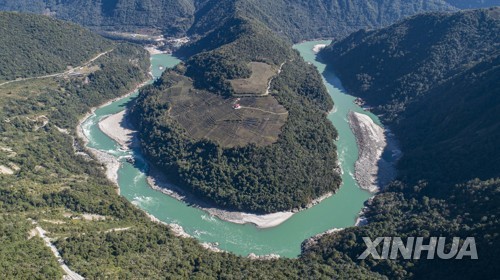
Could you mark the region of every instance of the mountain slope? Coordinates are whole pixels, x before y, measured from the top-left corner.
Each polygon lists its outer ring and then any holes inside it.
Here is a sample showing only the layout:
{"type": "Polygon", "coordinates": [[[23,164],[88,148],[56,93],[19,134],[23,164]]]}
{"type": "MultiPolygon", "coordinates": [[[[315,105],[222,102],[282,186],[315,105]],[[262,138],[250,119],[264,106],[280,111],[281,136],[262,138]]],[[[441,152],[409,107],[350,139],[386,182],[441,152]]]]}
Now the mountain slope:
{"type": "Polygon", "coordinates": [[[454,11],[453,7],[441,0],[422,1],[416,0],[381,1],[323,0],[304,1],[298,0],[269,0],[263,1],[248,0],[238,2],[238,8],[246,14],[255,17],[267,25],[276,32],[284,35],[296,42],[303,40],[317,38],[332,37],[336,39],[344,37],[354,31],[364,28],[376,28],[388,25],[411,15],[428,11],[454,11]]]}
{"type": "Polygon", "coordinates": [[[393,279],[495,279],[500,271],[495,257],[499,252],[499,238],[500,222],[496,213],[500,212],[500,170],[498,166],[500,139],[500,125],[498,115],[500,108],[500,95],[499,18],[500,8],[460,12],[453,14],[429,14],[417,16],[377,31],[360,31],[339,42],[334,43],[322,52],[323,58],[341,77],[348,93],[366,98],[368,105],[379,105],[375,109],[400,141],[403,155],[398,165],[399,181],[393,182],[366,204],[365,215],[368,225],[348,229],[338,233],[324,236],[304,249],[304,255],[322,260],[326,263],[332,262],[338,254],[344,254],[362,266],[393,279]],[[436,259],[404,259],[400,257],[393,260],[376,259],[356,260],[366,248],[361,239],[366,236],[373,238],[385,236],[400,237],[406,245],[409,237],[424,237],[424,244],[428,244],[431,236],[446,237],[448,241],[455,237],[475,237],[479,260],[461,259],[444,260],[436,259]]]}
{"type": "MultiPolygon", "coordinates": [[[[18,77],[29,77],[65,70],[67,65],[77,65],[99,55],[103,51],[112,50],[89,64],[86,70],[79,74],[18,81],[0,85],[0,204],[0,278],[5,279],[62,279],[63,272],[57,260],[41,238],[36,236],[35,227],[39,226],[49,231],[48,236],[57,237],[58,228],[53,228],[45,221],[57,216],[64,219],[61,211],[75,213],[99,211],[88,203],[92,201],[117,206],[124,202],[118,197],[105,197],[104,193],[114,193],[113,186],[106,181],[102,168],[89,157],[82,157],[81,148],[74,131],[80,116],[88,112],[92,107],[124,94],[146,78],[149,64],[147,53],[142,48],[124,44],[116,44],[76,25],[36,15],[24,15],[1,12],[0,17],[0,55],[0,81],[18,77]],[[91,195],[92,199],[87,201],[86,195],[91,195]],[[70,193],[66,198],[61,198],[70,193]]],[[[72,226],[60,224],[70,233],[72,226]]]]}
{"type": "Polygon", "coordinates": [[[484,8],[489,7],[500,6],[500,0],[446,0],[446,2],[458,8],[463,9],[484,8]]]}
{"type": "Polygon", "coordinates": [[[499,145],[497,118],[494,112],[498,111],[500,90],[498,85],[500,14],[500,8],[491,8],[484,10],[466,11],[453,14],[436,14],[420,15],[378,31],[360,31],[339,42],[333,44],[323,51],[322,55],[342,78],[343,83],[350,93],[364,98],[385,121],[390,123],[399,137],[405,154],[400,163],[402,175],[411,177],[413,181],[431,178],[433,182],[458,183],[478,176],[484,179],[500,175],[495,163],[499,157],[494,147],[499,145]]]}
{"type": "Polygon", "coordinates": [[[420,15],[381,30],[373,31],[361,31],[353,34],[341,42],[337,42],[326,48],[322,54],[335,68],[342,77],[343,83],[351,92],[366,99],[373,106],[379,106],[375,111],[386,114],[386,119],[395,118],[398,111],[405,109],[406,105],[428,92],[434,87],[438,85],[487,58],[498,55],[499,9],[462,12],[447,16],[443,14],[420,15]]]}
{"type": "Polygon", "coordinates": [[[112,44],[100,36],[94,34],[83,28],[76,25],[55,20],[50,18],[31,15],[22,15],[15,13],[0,12],[0,26],[9,27],[3,29],[3,34],[0,38],[0,53],[2,58],[0,65],[0,80],[9,80],[47,74],[64,71],[67,66],[77,66],[90,59],[97,54],[112,49],[112,44]]]}
{"type": "Polygon", "coordinates": [[[485,179],[500,176],[500,171],[496,163],[500,157],[498,150],[500,143],[500,126],[498,115],[500,108],[500,56],[488,58],[431,91],[422,101],[411,104],[403,114],[405,118],[394,126],[403,144],[402,149],[406,152],[399,165],[401,176],[414,180],[425,178],[438,185],[442,185],[461,182],[475,178],[485,179]]]}
{"type": "Polygon", "coordinates": [[[2,0],[0,3],[0,10],[28,12],[43,14],[57,17],[57,18],[71,21],[92,28],[107,30],[134,31],[140,31],[141,29],[165,32],[172,35],[183,33],[191,24],[194,10],[193,2],[190,0],[150,0],[146,1],[134,0],[65,0],[61,1],[47,0],[19,0],[21,1],[2,0]]]}
{"type": "MultiPolygon", "coordinates": [[[[420,191],[425,188],[425,184],[407,185],[397,182],[393,184],[382,193],[375,196],[366,209],[365,216],[369,222],[366,226],[352,227],[340,232],[325,235],[308,246],[304,246],[302,258],[314,258],[320,263],[331,264],[340,255],[355,262],[360,266],[381,274],[391,279],[495,279],[500,271],[495,256],[500,253],[499,238],[498,234],[493,234],[500,230],[500,220],[497,214],[500,210],[500,179],[491,179],[484,181],[474,180],[466,183],[448,187],[449,192],[446,198],[430,197],[420,191]],[[376,259],[369,257],[364,260],[357,259],[367,247],[361,238],[369,236],[372,240],[378,237],[400,237],[405,245],[411,238],[424,237],[423,244],[429,244],[431,236],[446,237],[448,253],[452,238],[459,237],[462,241],[469,237],[474,237],[479,259],[474,261],[468,257],[444,260],[437,257],[428,260],[424,251],[421,259],[405,259],[400,255],[395,259],[376,259]]],[[[378,252],[382,250],[381,246],[377,246],[378,252]]]]}
{"type": "Polygon", "coordinates": [[[279,34],[289,38],[295,42],[302,40],[323,37],[330,37],[339,38],[359,29],[384,26],[410,15],[427,11],[451,11],[456,9],[442,0],[422,1],[418,0],[404,1],[388,1],[316,0],[312,1],[292,0],[267,0],[263,1],[249,0],[154,0],[143,1],[131,0],[96,1],[87,0],[67,1],[41,0],[32,1],[2,0],[0,4],[0,10],[19,11],[41,13],[72,21],[93,28],[108,30],[148,31],[157,30],[167,35],[172,36],[183,34],[188,28],[191,36],[203,36],[208,29],[213,30],[219,26],[220,19],[226,13],[232,13],[239,11],[244,16],[257,19],[279,34]]]}
{"type": "Polygon", "coordinates": [[[221,26],[225,17],[225,9],[236,11],[239,15],[258,20],[280,35],[288,38],[295,42],[308,39],[327,37],[341,38],[361,28],[371,28],[385,26],[405,17],[427,11],[452,11],[456,9],[441,0],[425,1],[361,1],[339,0],[317,0],[313,1],[285,0],[274,1],[270,0],[260,1],[250,0],[228,1],[205,0],[199,2],[199,9],[195,15],[195,21],[188,33],[193,36],[206,34],[207,30],[221,26]]]}

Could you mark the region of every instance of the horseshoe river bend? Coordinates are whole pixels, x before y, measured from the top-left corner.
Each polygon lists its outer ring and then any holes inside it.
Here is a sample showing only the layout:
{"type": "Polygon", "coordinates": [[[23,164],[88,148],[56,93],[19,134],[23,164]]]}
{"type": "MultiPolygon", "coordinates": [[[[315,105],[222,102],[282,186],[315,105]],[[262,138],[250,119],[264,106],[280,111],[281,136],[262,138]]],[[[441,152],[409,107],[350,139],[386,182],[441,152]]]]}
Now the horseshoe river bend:
{"type": "MultiPolygon", "coordinates": [[[[280,224],[269,228],[259,228],[252,224],[238,224],[222,220],[198,208],[194,207],[151,188],[147,181],[147,165],[142,158],[139,149],[123,150],[119,144],[103,133],[99,127],[99,122],[109,116],[125,110],[127,104],[137,96],[137,92],[107,104],[95,110],[81,125],[82,130],[88,141],[87,147],[106,153],[120,162],[117,179],[120,194],[137,206],[162,222],[180,225],[186,233],[204,243],[216,244],[219,249],[245,256],[250,254],[263,255],[275,254],[284,257],[297,257],[301,251],[301,243],[306,239],[334,228],[342,228],[354,226],[365,201],[373,195],[360,188],[354,178],[355,170],[355,163],[358,158],[358,149],[355,136],[349,125],[347,114],[351,111],[367,115],[376,123],[381,125],[377,118],[353,103],[355,98],[344,93],[339,81],[333,73],[325,71],[326,65],[316,60],[316,55],[312,48],[319,44],[328,44],[330,41],[310,41],[293,46],[306,61],[313,64],[323,76],[325,84],[335,103],[335,108],[327,117],[339,131],[339,138],[336,143],[338,148],[340,166],[343,172],[342,178],[343,184],[336,194],[308,209],[296,213],[280,224]],[[126,159],[132,155],[136,162],[132,165],[126,159]]],[[[165,54],[156,54],[151,57],[153,78],[159,78],[162,69],[175,66],[180,60],[165,54]]]]}

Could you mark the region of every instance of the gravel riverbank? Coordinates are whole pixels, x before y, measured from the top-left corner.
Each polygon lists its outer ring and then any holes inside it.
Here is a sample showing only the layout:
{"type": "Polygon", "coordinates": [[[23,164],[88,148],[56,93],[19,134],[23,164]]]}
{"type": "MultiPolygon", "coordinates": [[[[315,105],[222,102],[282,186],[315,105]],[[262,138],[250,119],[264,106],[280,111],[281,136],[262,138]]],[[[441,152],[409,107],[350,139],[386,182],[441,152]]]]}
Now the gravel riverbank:
{"type": "Polygon", "coordinates": [[[367,115],[354,112],[350,112],[348,115],[349,124],[356,138],[359,156],[355,164],[355,177],[360,187],[373,193],[378,192],[381,188],[392,180],[395,176],[395,170],[392,163],[385,160],[382,156],[386,149],[393,148],[389,144],[386,131],[382,127],[378,125],[367,115]]]}

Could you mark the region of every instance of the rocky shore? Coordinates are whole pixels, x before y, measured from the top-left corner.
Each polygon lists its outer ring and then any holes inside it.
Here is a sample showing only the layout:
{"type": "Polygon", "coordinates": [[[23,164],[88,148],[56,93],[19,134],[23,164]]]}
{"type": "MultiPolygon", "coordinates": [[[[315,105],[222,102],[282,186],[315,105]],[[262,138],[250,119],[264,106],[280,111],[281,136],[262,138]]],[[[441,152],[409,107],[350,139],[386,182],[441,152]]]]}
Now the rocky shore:
{"type": "Polygon", "coordinates": [[[133,130],[132,125],[128,122],[128,118],[124,117],[127,111],[125,110],[115,114],[107,117],[100,121],[98,125],[100,130],[119,144],[123,150],[138,147],[139,143],[138,139],[136,135],[137,131],[133,130]]]}
{"type": "MultiPolygon", "coordinates": [[[[79,120],[76,130],[77,137],[83,141],[86,148],[99,162],[105,165],[106,169],[105,175],[110,181],[115,183],[117,187],[117,192],[119,195],[120,191],[118,185],[118,170],[120,167],[120,162],[113,156],[107,153],[88,147],[89,140],[84,132],[84,124],[86,120],[94,114],[95,110],[106,106],[120,99],[124,98],[133,94],[139,89],[148,83],[150,81],[144,81],[136,86],[132,91],[123,96],[118,97],[104,103],[99,106],[92,108],[90,112],[86,114],[79,120]]],[[[124,147],[127,145],[123,145],[124,147]]]]}
{"type": "Polygon", "coordinates": [[[313,47],[313,52],[314,54],[318,54],[321,50],[327,46],[326,44],[318,44],[313,47]]]}
{"type": "Polygon", "coordinates": [[[393,164],[385,160],[382,156],[386,149],[393,149],[393,145],[389,145],[385,130],[374,122],[368,115],[362,114],[355,112],[350,112],[348,115],[349,124],[356,138],[359,156],[355,164],[355,178],[360,187],[373,193],[377,192],[394,178],[396,174],[393,164]]]}
{"type": "Polygon", "coordinates": [[[83,141],[86,148],[100,163],[104,164],[106,169],[105,173],[107,178],[117,186],[116,190],[118,194],[120,194],[120,190],[118,186],[118,172],[120,165],[119,161],[111,155],[96,149],[91,148],[87,147],[89,140],[85,134],[83,130],[83,126],[85,121],[92,115],[96,108],[94,108],[91,113],[86,114],[79,122],[76,131],[78,137],[83,141]]]}
{"type": "Polygon", "coordinates": [[[301,245],[301,251],[304,252],[306,251],[313,246],[315,246],[318,242],[323,236],[328,235],[334,234],[338,232],[343,230],[343,228],[333,228],[322,233],[318,234],[303,241],[301,245]]]}

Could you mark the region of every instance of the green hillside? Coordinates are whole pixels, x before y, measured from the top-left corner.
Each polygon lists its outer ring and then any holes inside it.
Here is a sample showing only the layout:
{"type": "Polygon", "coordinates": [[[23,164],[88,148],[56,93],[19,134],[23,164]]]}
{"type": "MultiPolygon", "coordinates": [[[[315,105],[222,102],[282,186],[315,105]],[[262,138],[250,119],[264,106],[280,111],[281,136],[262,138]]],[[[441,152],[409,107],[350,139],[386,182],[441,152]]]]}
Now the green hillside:
{"type": "MultiPolygon", "coordinates": [[[[82,194],[94,193],[98,197],[104,185],[112,192],[112,187],[105,181],[100,167],[74,154],[74,131],[78,118],[94,106],[124,93],[144,79],[149,65],[146,53],[140,48],[127,45],[117,45],[74,25],[40,16],[0,13],[0,21],[5,28],[0,28],[0,35],[2,55],[0,80],[10,79],[13,75],[27,77],[65,70],[67,65],[77,65],[97,55],[104,50],[113,50],[89,65],[87,72],[77,75],[19,81],[0,85],[0,163],[2,170],[0,177],[0,279],[60,279],[63,275],[58,263],[41,239],[33,236],[34,223],[47,228],[42,219],[50,219],[68,203],[67,207],[79,211],[93,211],[85,205],[82,194]],[[51,198],[63,196],[70,189],[74,198],[56,202],[51,198]],[[136,65],[131,65],[128,59],[136,59],[136,65]],[[65,134],[63,129],[67,129],[72,134],[65,134]]],[[[112,204],[122,200],[116,196],[107,200],[112,204]]]]}
{"type": "Polygon", "coordinates": [[[0,54],[1,58],[0,69],[0,80],[7,80],[44,75],[65,71],[68,66],[77,66],[97,55],[112,48],[111,43],[81,27],[74,24],[58,21],[50,18],[31,15],[22,15],[15,13],[0,12],[0,26],[4,26],[0,40],[0,54]]]}
{"type": "Polygon", "coordinates": [[[165,32],[172,35],[183,33],[191,25],[194,8],[194,3],[190,0],[150,0],[146,1],[132,0],[108,0],[104,1],[84,0],[65,0],[61,1],[49,0],[5,0],[0,2],[0,10],[27,12],[36,13],[54,16],[60,19],[67,20],[95,29],[118,31],[129,31],[134,32],[138,31],[161,32],[165,32]]]}
{"type": "Polygon", "coordinates": [[[417,185],[407,185],[400,182],[393,183],[382,193],[376,196],[368,205],[365,216],[370,223],[360,227],[352,227],[335,234],[325,235],[314,244],[303,251],[302,258],[307,259],[311,258],[322,264],[333,264],[341,256],[356,262],[359,266],[381,274],[391,279],[493,279],[497,277],[498,269],[495,257],[500,251],[497,245],[500,241],[497,233],[500,229],[500,222],[497,214],[500,210],[500,179],[495,179],[483,181],[475,180],[457,185],[448,185],[447,197],[443,198],[432,197],[425,194],[426,183],[421,183],[417,185]],[[377,237],[389,236],[401,238],[406,245],[409,237],[416,237],[421,236],[425,238],[423,244],[429,244],[429,237],[434,236],[446,237],[448,241],[455,237],[459,237],[463,240],[467,237],[475,237],[479,260],[472,260],[467,257],[461,260],[454,259],[450,260],[435,259],[426,259],[425,251],[421,260],[406,260],[401,257],[395,260],[379,260],[372,258],[361,260],[357,259],[366,248],[362,238],[368,236],[373,240],[377,237]]]}
{"type": "Polygon", "coordinates": [[[358,262],[361,266],[395,279],[494,279],[499,271],[494,256],[498,254],[498,237],[499,223],[496,213],[500,210],[499,183],[500,171],[497,166],[500,129],[498,120],[500,84],[498,80],[500,67],[498,53],[499,8],[444,14],[429,14],[414,17],[378,31],[360,31],[339,42],[333,44],[323,51],[322,56],[340,76],[348,93],[366,98],[367,104],[376,106],[375,112],[383,114],[382,119],[400,140],[403,156],[398,164],[399,180],[392,183],[369,203],[365,215],[370,224],[362,227],[351,228],[338,234],[326,236],[305,251],[305,255],[331,260],[340,252],[346,253],[354,261],[363,250],[361,236],[399,236],[405,241],[411,236],[475,237],[480,261],[466,260],[367,260],[358,262]]]}
{"type": "Polygon", "coordinates": [[[498,0],[447,0],[445,1],[456,7],[463,9],[467,9],[482,8],[500,6],[500,1],[498,0]]]}
{"type": "Polygon", "coordinates": [[[462,182],[477,177],[485,179],[500,175],[495,163],[499,157],[494,148],[499,145],[497,119],[495,115],[499,108],[498,55],[500,24],[500,7],[491,9],[460,12],[453,14],[432,14],[418,16],[378,31],[360,31],[328,47],[322,54],[341,77],[344,85],[350,93],[365,98],[369,105],[387,121],[399,136],[405,155],[400,163],[402,177],[410,177],[414,181],[421,179],[431,179],[445,184],[462,182]]]}
{"type": "Polygon", "coordinates": [[[372,28],[384,26],[408,16],[427,11],[452,11],[456,9],[441,0],[424,1],[352,1],[338,0],[330,1],[324,0],[306,1],[296,0],[260,1],[250,0],[228,1],[205,0],[199,2],[193,25],[187,33],[191,36],[204,35],[208,31],[220,26],[226,16],[227,11],[235,11],[243,16],[256,19],[267,26],[277,34],[290,39],[294,42],[298,42],[302,40],[318,38],[340,38],[362,28],[372,28]]]}
{"type": "Polygon", "coordinates": [[[247,0],[150,0],[146,1],[130,0],[95,1],[88,0],[68,1],[40,0],[33,1],[21,0],[5,0],[0,2],[0,10],[4,10],[41,13],[51,15],[61,19],[69,20],[94,29],[129,31],[158,31],[170,36],[181,35],[189,29],[188,34],[192,36],[203,35],[206,30],[216,28],[220,17],[224,17],[228,13],[238,11],[244,16],[257,19],[277,33],[289,38],[295,42],[306,39],[328,37],[341,38],[358,29],[385,26],[407,16],[426,11],[451,11],[456,9],[442,0],[421,1],[417,0],[405,1],[388,1],[316,0],[312,1],[294,0],[267,0],[263,1],[247,0]]]}
{"type": "Polygon", "coordinates": [[[377,28],[388,25],[406,17],[419,13],[431,11],[452,11],[456,9],[441,0],[419,1],[412,0],[382,1],[370,0],[366,1],[340,0],[315,0],[311,1],[297,0],[270,0],[264,1],[248,0],[238,2],[237,6],[243,13],[257,18],[277,33],[284,35],[296,42],[303,40],[317,38],[331,38],[338,39],[362,28],[377,28]]]}
{"type": "MultiPolygon", "coordinates": [[[[292,48],[263,25],[251,19],[234,17],[228,18],[224,27],[212,31],[199,41],[180,50],[183,54],[192,54],[185,64],[174,71],[167,72],[156,85],[142,92],[134,109],[134,117],[140,128],[144,153],[177,183],[193,193],[223,208],[261,213],[267,213],[304,207],[317,197],[336,190],[341,182],[336,170],[336,148],[333,142],[337,135],[335,130],[326,118],[326,113],[333,105],[318,73],[313,67],[306,64],[292,48]],[[249,62],[260,62],[277,69],[282,65],[282,71],[272,80],[269,96],[251,97],[237,97],[229,80],[250,77],[249,62]],[[243,145],[220,140],[231,138],[242,130],[251,128],[255,122],[262,122],[266,127],[271,126],[280,136],[270,145],[243,145]],[[183,103],[169,97],[180,91],[184,92],[176,99],[191,98],[189,105],[195,108],[189,118],[197,118],[196,114],[203,114],[203,118],[215,118],[212,123],[208,122],[201,126],[209,128],[212,136],[193,139],[191,131],[198,129],[199,123],[191,123],[185,119],[164,118],[166,112],[176,111],[176,104],[183,103]],[[285,124],[268,119],[274,115],[262,116],[262,111],[268,111],[267,107],[275,102],[284,107],[287,119],[285,124]],[[237,111],[230,106],[233,101],[258,109],[250,115],[241,115],[250,110],[244,108],[237,111]],[[195,97],[190,98],[190,92],[205,96],[213,105],[205,110],[206,104],[195,97]],[[222,116],[212,115],[211,110],[226,112],[222,116]],[[183,76],[189,77],[193,82],[187,81],[183,76]],[[228,104],[218,107],[217,103],[228,104]]],[[[259,125],[259,133],[264,134],[266,130],[259,125]]]]}

